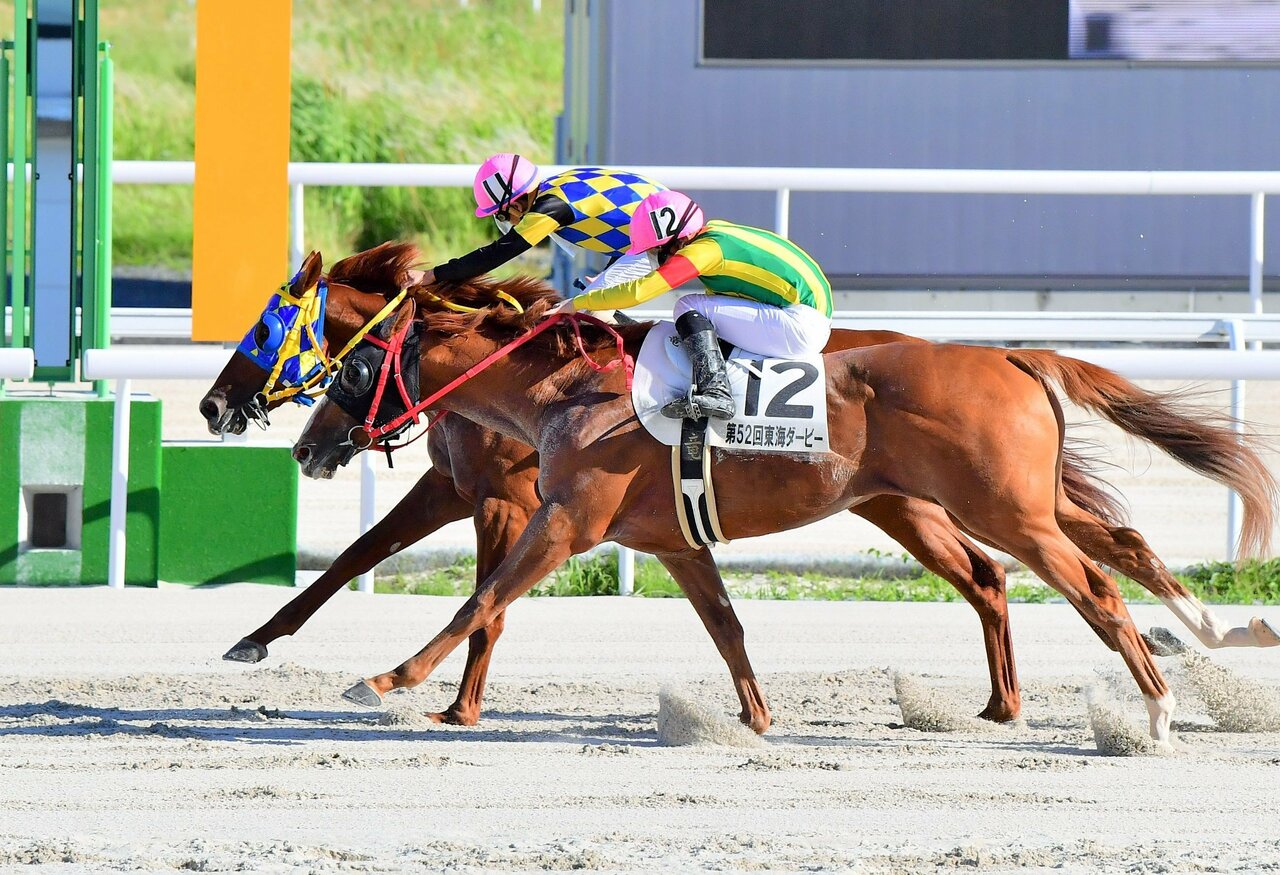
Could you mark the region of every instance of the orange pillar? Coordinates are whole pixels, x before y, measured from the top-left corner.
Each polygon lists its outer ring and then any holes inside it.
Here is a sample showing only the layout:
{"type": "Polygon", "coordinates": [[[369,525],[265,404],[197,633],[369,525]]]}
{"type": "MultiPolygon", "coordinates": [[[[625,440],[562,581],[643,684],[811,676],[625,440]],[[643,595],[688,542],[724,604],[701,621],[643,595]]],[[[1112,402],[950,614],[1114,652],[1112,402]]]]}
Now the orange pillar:
{"type": "Polygon", "coordinates": [[[261,310],[267,298],[288,276],[288,166],[289,155],[291,0],[197,0],[196,93],[192,340],[238,341],[261,310]]]}

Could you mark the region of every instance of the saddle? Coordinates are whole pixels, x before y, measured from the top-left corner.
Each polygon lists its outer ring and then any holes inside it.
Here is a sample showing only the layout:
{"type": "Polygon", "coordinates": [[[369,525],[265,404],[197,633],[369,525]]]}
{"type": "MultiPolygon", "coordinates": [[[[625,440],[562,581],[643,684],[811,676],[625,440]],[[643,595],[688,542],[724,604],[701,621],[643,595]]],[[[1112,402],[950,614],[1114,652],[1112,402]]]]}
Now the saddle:
{"type": "Polygon", "coordinates": [[[720,528],[711,474],[714,446],[724,451],[745,453],[774,452],[808,454],[828,452],[829,444],[824,363],[821,355],[792,359],[770,358],[732,346],[725,353],[728,376],[738,412],[732,420],[674,420],[660,414],[661,406],[687,392],[691,381],[690,364],[671,322],[658,323],[644,339],[637,361],[631,397],[639,420],[652,437],[672,449],[672,475],[677,497],[676,510],[684,537],[691,547],[728,542],[720,528]]]}

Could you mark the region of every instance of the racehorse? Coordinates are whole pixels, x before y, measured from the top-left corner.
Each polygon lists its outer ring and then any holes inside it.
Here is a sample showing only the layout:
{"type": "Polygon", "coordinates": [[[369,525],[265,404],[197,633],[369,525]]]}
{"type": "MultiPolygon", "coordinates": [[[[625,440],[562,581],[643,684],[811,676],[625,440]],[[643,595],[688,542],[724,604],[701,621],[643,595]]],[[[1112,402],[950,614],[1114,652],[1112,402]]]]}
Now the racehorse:
{"type": "MultiPolygon", "coordinates": [[[[1276,485],[1250,445],[1223,423],[1182,414],[1168,397],[1146,392],[1109,371],[1042,350],[1001,350],[940,344],[893,342],[826,354],[828,407],[833,437],[830,454],[757,457],[716,451],[717,491],[724,534],[733,539],[787,529],[888,496],[938,504],[967,531],[1013,554],[1065,597],[1123,656],[1147,702],[1153,738],[1167,741],[1174,701],[1113,583],[1064,531],[1073,529],[1107,561],[1124,570],[1136,550],[1146,551],[1147,579],[1166,592],[1165,603],[1208,643],[1268,646],[1280,640],[1261,619],[1235,631],[1212,625],[1210,613],[1172,579],[1134,531],[1097,525],[1110,536],[1102,550],[1076,522],[1082,516],[1062,513],[1063,414],[1049,383],[1240,494],[1246,509],[1242,545],[1247,552],[1266,546],[1276,485]]],[[[402,367],[415,369],[430,402],[528,444],[539,452],[541,504],[512,548],[447,627],[420,652],[394,670],[359,683],[347,695],[374,702],[392,688],[417,685],[463,639],[497,618],[509,603],[570,556],[609,539],[656,555],[681,584],[717,574],[707,550],[690,550],[675,523],[667,450],[648,437],[636,420],[621,370],[597,362],[614,348],[632,354],[649,326],[622,330],[585,328],[568,315],[537,326],[556,298],[545,284],[526,279],[502,283],[502,295],[519,299],[519,309],[494,305],[501,287],[489,280],[420,289],[422,355],[402,367]]],[[[327,476],[376,438],[328,398],[320,404],[294,450],[307,476],[327,476]]],[[[741,645],[740,628],[733,628],[729,649],[716,637],[737,685],[744,721],[760,732],[769,724],[768,710],[741,645]]],[[[388,337],[405,338],[414,309],[403,306],[384,326],[388,337]]]]}
{"type": "MultiPolygon", "coordinates": [[[[267,645],[282,636],[295,633],[319,607],[351,579],[446,524],[473,515],[477,533],[477,583],[484,580],[505,555],[540,502],[536,493],[537,455],[530,447],[456,415],[442,418],[427,438],[433,466],[384,519],[346,549],[326,572],[263,625],[231,648],[224,658],[254,663],[267,656],[267,645]]],[[[975,608],[981,621],[993,692],[980,716],[995,721],[1015,720],[1021,709],[1005,600],[1003,567],[966,538],[936,505],[898,496],[881,496],[852,510],[897,540],[927,568],[952,583],[975,608]]],[[[405,285],[408,267],[420,259],[417,249],[407,244],[385,244],[336,263],[329,273],[323,333],[329,346],[342,347],[383,308],[386,298],[405,285]]],[[[267,382],[267,371],[239,352],[233,354],[199,406],[213,433],[244,431],[250,415],[285,402],[254,403],[267,382]]],[[[504,626],[501,613],[491,625],[473,634],[457,700],[445,711],[429,716],[440,721],[469,725],[477,722],[490,653],[504,626]]],[[[737,625],[718,575],[699,569],[697,577],[686,576],[690,599],[717,638],[737,625]]],[[[1108,495],[1069,462],[1063,469],[1068,492],[1108,517],[1119,512],[1108,495]]],[[[832,348],[900,340],[922,342],[895,332],[834,332],[832,348]]],[[[312,252],[286,293],[296,301],[321,277],[321,258],[312,252]]]]}

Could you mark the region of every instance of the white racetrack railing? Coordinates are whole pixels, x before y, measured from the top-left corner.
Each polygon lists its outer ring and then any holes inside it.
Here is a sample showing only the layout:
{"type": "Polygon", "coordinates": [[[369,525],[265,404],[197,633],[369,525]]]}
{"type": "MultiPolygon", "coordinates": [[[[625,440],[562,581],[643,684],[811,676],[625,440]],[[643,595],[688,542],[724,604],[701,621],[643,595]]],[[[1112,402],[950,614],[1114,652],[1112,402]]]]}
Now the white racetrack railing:
{"type": "MultiPolygon", "coordinates": [[[[1247,272],[1253,314],[1262,313],[1263,239],[1266,194],[1280,193],[1280,171],[1088,171],[877,168],[800,168],[649,166],[632,168],[674,187],[688,189],[773,191],[775,195],[775,231],[789,233],[790,191],[1150,196],[1168,195],[1250,196],[1250,212],[1247,272]]],[[[1131,377],[1233,380],[1233,411],[1243,411],[1243,379],[1280,379],[1280,353],[1244,351],[1244,336],[1264,341],[1280,335],[1280,330],[1267,317],[1230,315],[1209,318],[1189,313],[1184,326],[1174,314],[1160,314],[1157,329],[1143,330],[1135,317],[1109,313],[1092,327],[1065,318],[1057,330],[1072,329],[1056,336],[1049,314],[1025,314],[1022,320],[1003,314],[970,314],[966,326],[954,314],[850,314],[847,326],[890,328],[919,336],[979,340],[1214,340],[1227,343],[1232,349],[1195,351],[1079,349],[1069,353],[1117,369],[1131,377]],[[1128,318],[1131,334],[1118,336],[1119,321],[1128,318]]],[[[307,185],[470,187],[474,172],[473,165],[292,163],[288,170],[291,208],[290,263],[301,262],[305,237],[304,192],[307,185]]],[[[111,504],[123,509],[124,483],[119,465],[127,465],[128,423],[128,379],[172,376],[180,370],[189,378],[214,376],[213,359],[225,361],[226,351],[194,353],[185,364],[171,347],[159,351],[119,348],[88,352],[85,364],[88,378],[118,379],[116,428],[121,429],[111,504]]],[[[193,184],[195,176],[194,162],[115,161],[112,180],[119,184],[193,184]]],[[[630,592],[632,556],[623,550],[622,592],[630,592]]],[[[362,520],[371,523],[372,489],[362,489],[362,520]]],[[[1240,514],[1233,499],[1228,528],[1235,532],[1240,514]]],[[[121,580],[113,560],[113,586],[121,580]]],[[[547,173],[563,168],[549,165],[547,173]]]]}
{"type": "MultiPolygon", "coordinates": [[[[1261,313],[1265,194],[1280,194],[1280,171],[995,170],[991,169],[748,167],[703,167],[672,165],[629,167],[673,187],[703,190],[770,191],[775,193],[775,230],[784,236],[789,235],[790,191],[889,193],[1026,194],[1143,196],[1162,195],[1250,196],[1249,286],[1253,312],[1261,313]]],[[[470,164],[362,164],[297,162],[289,164],[290,204],[290,264],[299,264],[305,252],[304,186],[471,187],[476,169],[470,164]]],[[[113,181],[120,184],[193,184],[196,166],[191,161],[117,161],[113,163],[113,181]]],[[[567,165],[544,166],[547,173],[568,169],[567,165]]]]}
{"type": "Polygon", "coordinates": [[[32,349],[20,348],[0,348],[0,379],[15,380],[27,380],[32,376],[34,369],[34,355],[32,349]]]}

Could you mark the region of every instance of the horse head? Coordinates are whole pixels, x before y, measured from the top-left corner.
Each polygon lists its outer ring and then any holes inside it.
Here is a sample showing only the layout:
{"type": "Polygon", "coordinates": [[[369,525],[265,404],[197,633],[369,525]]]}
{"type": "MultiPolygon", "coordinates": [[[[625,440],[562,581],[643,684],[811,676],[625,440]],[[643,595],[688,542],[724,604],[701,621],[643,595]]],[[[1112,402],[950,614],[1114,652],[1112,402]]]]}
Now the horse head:
{"type": "Polygon", "coordinates": [[[418,418],[409,414],[419,399],[420,337],[414,326],[414,308],[412,301],[382,319],[346,356],[333,384],[317,405],[293,448],[293,454],[305,476],[318,479],[328,479],[358,453],[407,430],[418,418]],[[376,440],[369,431],[377,432],[376,440]]]}
{"type": "Polygon", "coordinates": [[[387,300],[401,294],[411,280],[410,267],[421,255],[413,244],[385,243],[336,263],[327,275],[322,272],[322,258],[319,252],[311,252],[293,279],[274,293],[198,406],[212,433],[242,433],[251,420],[266,428],[267,412],[289,401],[309,405],[327,385],[352,339],[378,319],[379,311],[392,309],[387,300]]]}

